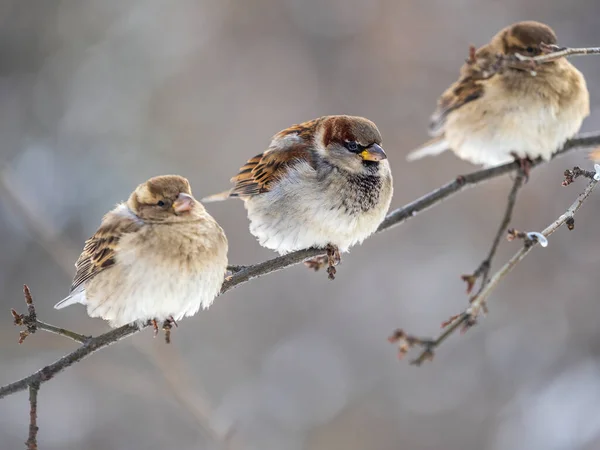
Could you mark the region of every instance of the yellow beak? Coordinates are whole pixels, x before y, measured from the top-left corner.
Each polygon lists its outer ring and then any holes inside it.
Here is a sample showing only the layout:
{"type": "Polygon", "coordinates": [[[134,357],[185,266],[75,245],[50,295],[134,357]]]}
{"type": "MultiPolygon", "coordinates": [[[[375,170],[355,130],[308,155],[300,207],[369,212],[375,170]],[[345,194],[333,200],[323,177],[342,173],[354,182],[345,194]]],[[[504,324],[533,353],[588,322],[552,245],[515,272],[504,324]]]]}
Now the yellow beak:
{"type": "Polygon", "coordinates": [[[370,161],[380,161],[388,158],[384,151],[382,147],[377,144],[373,144],[373,145],[366,149],[361,152],[360,155],[363,160],[370,161]]]}

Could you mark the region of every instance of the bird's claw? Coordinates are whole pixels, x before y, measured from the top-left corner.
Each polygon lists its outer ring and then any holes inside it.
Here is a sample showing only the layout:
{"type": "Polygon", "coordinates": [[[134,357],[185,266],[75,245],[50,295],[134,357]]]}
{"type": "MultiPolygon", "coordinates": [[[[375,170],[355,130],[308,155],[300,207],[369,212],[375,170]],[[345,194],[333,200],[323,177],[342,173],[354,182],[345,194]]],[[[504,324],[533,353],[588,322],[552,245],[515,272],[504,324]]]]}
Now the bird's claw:
{"type": "Polygon", "coordinates": [[[327,270],[328,278],[331,280],[335,279],[336,270],[334,266],[338,265],[341,261],[341,256],[338,248],[332,244],[328,244],[326,248],[326,255],[316,257],[306,261],[304,263],[305,266],[316,271],[320,270],[322,268],[327,266],[327,270]]]}
{"type": "Polygon", "coordinates": [[[518,163],[520,172],[523,174],[525,183],[527,183],[529,179],[530,172],[532,167],[532,161],[528,157],[524,158],[519,157],[515,152],[511,153],[511,154],[515,159],[518,163]]]}

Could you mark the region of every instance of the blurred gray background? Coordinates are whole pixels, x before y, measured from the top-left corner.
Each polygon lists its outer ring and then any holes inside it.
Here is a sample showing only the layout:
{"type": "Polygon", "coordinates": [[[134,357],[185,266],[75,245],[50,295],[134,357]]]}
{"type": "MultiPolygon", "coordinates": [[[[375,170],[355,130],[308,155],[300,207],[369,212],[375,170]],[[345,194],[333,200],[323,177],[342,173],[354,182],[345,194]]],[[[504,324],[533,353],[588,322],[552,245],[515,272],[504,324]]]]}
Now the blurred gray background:
{"type": "MultiPolygon", "coordinates": [[[[546,249],[535,250],[493,295],[489,316],[465,335],[452,337],[438,352],[435,362],[418,369],[396,359],[396,348],[385,341],[396,326],[420,335],[437,334],[441,322],[467,305],[460,274],[472,271],[486,254],[500,219],[511,181],[507,176],[450,199],[399,228],[372,238],[345,256],[335,283],[300,266],[256,280],[218,298],[211,309],[181,323],[169,348],[148,330],[92,356],[43,386],[38,401],[41,450],[192,449],[329,450],[600,449],[600,305],[598,294],[600,197],[594,195],[577,216],[575,232],[560,229],[546,249]]],[[[458,175],[475,169],[449,154],[407,165],[404,155],[427,138],[426,127],[438,95],[456,78],[470,44],[482,45],[501,28],[517,20],[537,19],[553,26],[563,46],[600,46],[600,3],[590,0],[453,0],[171,0],[1,0],[0,5],[0,263],[0,385],[15,380],[75,349],[74,342],[39,332],[19,347],[8,309],[23,310],[22,283],[30,284],[41,320],[90,335],[108,330],[103,321],[88,319],[83,306],[54,311],[53,304],[66,296],[83,241],[96,230],[102,215],[149,176],[176,172],[189,178],[197,198],[228,188],[228,180],[249,157],[264,150],[273,134],[290,125],[327,114],[360,114],[378,123],[394,173],[395,193],[392,208],[401,206],[458,175]]],[[[585,184],[561,188],[563,169],[586,161],[582,151],[537,169],[520,195],[512,225],[521,230],[541,230],[565,210],[585,184]]],[[[229,236],[231,264],[248,264],[274,257],[250,236],[242,202],[232,201],[208,206],[229,236]]],[[[0,400],[0,447],[22,448],[28,425],[27,393],[0,400]]],[[[587,77],[593,111],[583,130],[599,129],[600,58],[580,57],[572,59],[587,77]]],[[[494,269],[516,251],[520,243],[502,242],[494,269]]]]}

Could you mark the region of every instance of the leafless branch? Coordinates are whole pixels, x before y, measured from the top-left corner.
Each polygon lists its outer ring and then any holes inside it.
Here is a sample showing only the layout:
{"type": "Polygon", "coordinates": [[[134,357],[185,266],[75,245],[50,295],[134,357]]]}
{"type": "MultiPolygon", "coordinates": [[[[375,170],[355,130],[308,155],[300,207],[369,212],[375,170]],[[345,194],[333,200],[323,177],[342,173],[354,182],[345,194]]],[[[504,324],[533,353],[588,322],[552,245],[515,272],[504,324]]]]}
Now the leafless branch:
{"type": "MultiPolygon", "coordinates": [[[[519,168],[519,162],[513,162],[500,166],[477,171],[461,176],[424,196],[408,204],[389,213],[378,229],[378,233],[393,228],[405,222],[419,213],[464,190],[505,174],[513,172],[519,168]]],[[[136,324],[129,324],[98,336],[90,338],[80,335],[85,341],[80,347],[51,364],[24,378],[4,386],[0,387],[0,399],[7,396],[26,389],[33,383],[43,384],[67,368],[96,352],[124,338],[139,332],[144,326],[140,327],[136,324]]],[[[323,249],[308,249],[292,253],[250,266],[235,266],[229,267],[232,273],[226,280],[221,289],[221,295],[234,288],[255,278],[284,269],[310,258],[324,254],[323,249]]],[[[557,152],[553,157],[557,157],[577,148],[591,148],[600,145],[600,131],[579,135],[566,143],[562,150],[557,152]]],[[[539,159],[532,162],[532,168],[539,166],[543,161],[539,159]]],[[[50,331],[45,328],[38,328],[50,331]]]]}
{"type": "Polygon", "coordinates": [[[35,382],[29,385],[29,392],[30,414],[30,423],[29,428],[28,439],[26,442],[26,450],[38,450],[37,441],[37,434],[38,430],[37,421],[37,398],[40,386],[41,383],[35,382]]]}
{"type": "Polygon", "coordinates": [[[96,337],[90,339],[84,344],[72,352],[53,363],[48,365],[28,376],[10,384],[0,387],[0,399],[8,395],[25,390],[33,383],[38,383],[42,384],[50,380],[59,373],[76,363],[84,359],[99,350],[115,343],[124,338],[139,332],[140,328],[134,324],[129,324],[115,329],[96,337]]]}
{"type": "MultiPolygon", "coordinates": [[[[7,206],[11,207],[13,215],[20,218],[21,223],[40,247],[46,250],[51,259],[70,277],[73,266],[73,260],[79,254],[78,245],[61,235],[48,228],[47,221],[40,215],[38,210],[29,208],[29,204],[23,197],[10,165],[0,162],[0,195],[3,200],[7,200],[7,206]]],[[[70,338],[82,344],[86,342],[90,337],[81,335],[77,333],[42,322],[37,319],[33,322],[28,314],[21,315],[14,311],[13,316],[15,323],[26,328],[19,335],[20,342],[31,333],[29,325],[35,324],[34,329],[46,331],[70,338]]],[[[195,416],[203,432],[202,434],[213,441],[216,448],[228,448],[226,441],[229,437],[230,430],[216,430],[205,409],[206,416],[199,415],[195,416]]],[[[208,405],[209,401],[200,394],[196,394],[193,400],[197,408],[199,404],[208,405]]],[[[174,357],[177,353],[176,348],[170,348],[168,352],[169,357],[174,357]]],[[[201,384],[196,379],[195,388],[199,388],[201,384]]],[[[192,390],[188,390],[187,395],[193,394],[192,390]]],[[[165,367],[156,367],[162,371],[165,367]]],[[[30,293],[26,294],[26,301],[30,293]]]]}
{"type": "Polygon", "coordinates": [[[562,48],[550,45],[545,45],[545,54],[533,57],[528,57],[517,53],[516,56],[519,61],[531,61],[539,64],[549,62],[564,57],[582,55],[595,55],[600,54],[600,47],[580,48],[572,48],[566,47],[562,48]]]}
{"type": "Polygon", "coordinates": [[[482,278],[481,289],[485,287],[489,280],[489,273],[491,269],[491,264],[496,252],[501,239],[505,234],[511,219],[516,201],[518,191],[522,186],[525,176],[523,172],[518,172],[509,195],[504,215],[487,256],[473,273],[468,275],[462,275],[462,279],[467,283],[467,293],[470,294],[476,282],[480,277],[482,278]]]}
{"type": "Polygon", "coordinates": [[[26,337],[34,333],[38,330],[42,330],[71,339],[82,344],[91,339],[91,336],[85,336],[72,331],[45,323],[38,320],[30,289],[27,285],[24,285],[24,291],[25,301],[28,308],[28,315],[20,314],[14,309],[11,310],[14,324],[18,326],[23,326],[27,329],[21,331],[19,337],[19,344],[23,343],[26,337]]]}
{"type": "Polygon", "coordinates": [[[517,53],[508,55],[500,54],[490,57],[487,55],[483,57],[477,57],[475,46],[470,46],[469,51],[469,55],[466,61],[471,67],[470,77],[474,80],[485,80],[490,78],[497,74],[501,73],[508,68],[513,68],[530,71],[533,77],[536,75],[536,68],[545,63],[551,62],[563,57],[581,55],[593,55],[600,54],[600,48],[577,48],[559,47],[555,45],[546,45],[542,44],[542,54],[537,56],[528,56],[517,53]]]}
{"type": "MultiPolygon", "coordinates": [[[[435,349],[441,345],[444,341],[458,329],[465,331],[475,324],[480,313],[485,310],[488,299],[498,286],[501,281],[512,271],[517,264],[525,258],[538,243],[538,238],[531,233],[519,233],[512,231],[510,240],[516,236],[524,238],[525,242],[522,248],[500,269],[494,275],[478,294],[471,298],[469,307],[459,314],[452,317],[442,325],[445,329],[437,338],[415,338],[399,328],[388,340],[399,345],[399,356],[403,357],[411,348],[417,346],[423,349],[421,353],[411,364],[420,365],[424,362],[433,358],[435,349]]],[[[579,167],[572,170],[591,179],[585,190],[581,193],[570,207],[555,221],[540,233],[545,239],[565,224],[571,231],[574,226],[574,215],[590,195],[599,182],[594,178],[595,172],[582,171],[579,167]]]]}

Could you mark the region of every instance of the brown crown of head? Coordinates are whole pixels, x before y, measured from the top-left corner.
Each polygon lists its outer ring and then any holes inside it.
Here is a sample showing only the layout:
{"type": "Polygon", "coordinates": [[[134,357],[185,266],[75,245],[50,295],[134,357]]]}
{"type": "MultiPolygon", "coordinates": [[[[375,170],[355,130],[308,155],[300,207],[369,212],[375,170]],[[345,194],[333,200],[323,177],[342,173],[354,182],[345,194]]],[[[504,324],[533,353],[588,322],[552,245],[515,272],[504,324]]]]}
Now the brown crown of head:
{"type": "Polygon", "coordinates": [[[320,126],[322,129],[322,143],[325,148],[332,143],[337,143],[342,145],[346,142],[354,141],[363,146],[369,146],[373,144],[381,144],[382,138],[377,126],[371,121],[363,117],[340,115],[338,116],[326,116],[321,119],[320,126]]]}
{"type": "Polygon", "coordinates": [[[519,53],[525,56],[533,56],[538,55],[542,52],[541,48],[541,44],[552,45],[557,45],[557,38],[555,32],[548,26],[542,23],[533,21],[525,21],[516,23],[507,27],[502,30],[493,38],[492,43],[494,47],[503,54],[519,53]]]}
{"type": "MultiPolygon", "coordinates": [[[[129,207],[136,213],[141,213],[150,206],[154,207],[160,202],[164,202],[166,207],[172,205],[177,199],[180,193],[192,196],[190,184],[186,178],[176,175],[163,175],[154,177],[139,185],[129,198],[128,203],[129,207]]],[[[166,212],[170,212],[167,208],[166,212]]]]}

